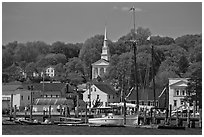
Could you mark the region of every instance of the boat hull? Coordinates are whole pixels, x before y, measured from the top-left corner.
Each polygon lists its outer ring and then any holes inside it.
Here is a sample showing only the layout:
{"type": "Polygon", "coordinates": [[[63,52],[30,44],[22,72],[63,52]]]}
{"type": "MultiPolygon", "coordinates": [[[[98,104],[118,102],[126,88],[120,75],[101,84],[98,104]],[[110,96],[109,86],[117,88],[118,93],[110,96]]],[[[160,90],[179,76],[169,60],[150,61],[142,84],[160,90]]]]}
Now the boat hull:
{"type": "MultiPolygon", "coordinates": [[[[108,116],[101,118],[93,118],[89,119],[89,123],[91,124],[102,125],[124,125],[124,118],[123,116],[119,116],[115,115],[117,116],[108,116]]],[[[138,120],[138,117],[137,116],[133,116],[129,117],[127,115],[126,121],[126,125],[136,125],[138,120]]]]}

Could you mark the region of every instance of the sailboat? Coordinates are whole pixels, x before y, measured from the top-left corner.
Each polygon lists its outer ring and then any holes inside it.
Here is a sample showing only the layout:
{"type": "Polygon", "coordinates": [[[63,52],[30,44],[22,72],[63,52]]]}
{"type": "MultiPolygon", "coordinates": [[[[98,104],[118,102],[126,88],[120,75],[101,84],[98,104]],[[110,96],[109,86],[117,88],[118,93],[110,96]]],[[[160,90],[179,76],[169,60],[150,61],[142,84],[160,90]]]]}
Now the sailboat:
{"type": "MultiPolygon", "coordinates": [[[[91,124],[92,124],[104,126],[116,126],[133,125],[138,125],[138,113],[137,113],[133,115],[127,115],[126,117],[126,99],[124,99],[124,101],[123,105],[125,112],[124,110],[124,115],[115,115],[111,113],[104,117],[100,118],[92,118],[87,121],[91,124]]],[[[133,6],[130,10],[134,11],[133,12],[133,16],[135,16],[135,9],[133,6]]],[[[138,101],[137,100],[137,105],[134,106],[137,108],[138,111],[139,107],[138,101]]],[[[138,89],[136,88],[137,86],[137,82],[135,79],[135,89],[138,89]]],[[[135,31],[135,18],[134,20],[134,33],[135,31]]],[[[134,47],[134,55],[135,53],[136,54],[135,49],[136,49],[135,44],[134,47]]],[[[136,69],[136,65],[135,66],[135,72],[137,72],[136,69]]],[[[133,40],[134,42],[136,41],[134,40],[133,40]]],[[[136,60],[137,59],[135,58],[135,60],[136,60]]],[[[135,65],[136,63],[136,61],[135,62],[135,65]]],[[[135,78],[136,80],[136,75],[135,78]]],[[[135,57],[137,56],[135,55],[135,57]]]]}

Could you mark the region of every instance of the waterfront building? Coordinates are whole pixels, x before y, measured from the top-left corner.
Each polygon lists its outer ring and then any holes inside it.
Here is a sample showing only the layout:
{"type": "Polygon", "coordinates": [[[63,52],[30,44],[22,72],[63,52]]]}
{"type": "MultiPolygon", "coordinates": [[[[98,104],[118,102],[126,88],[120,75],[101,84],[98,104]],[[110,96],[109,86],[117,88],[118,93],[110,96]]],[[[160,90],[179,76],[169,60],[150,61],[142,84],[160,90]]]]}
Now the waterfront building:
{"type": "Polygon", "coordinates": [[[2,87],[2,109],[9,109],[12,97],[13,95],[12,106],[13,108],[16,104],[17,109],[22,110],[26,107],[30,105],[31,103],[31,97],[33,102],[36,98],[40,97],[40,91],[32,91],[30,87],[29,88],[22,88],[25,87],[21,84],[13,84],[9,83],[7,84],[3,84],[2,87]]]}
{"type": "Polygon", "coordinates": [[[174,110],[183,106],[190,105],[188,104],[184,101],[184,99],[187,95],[187,93],[186,88],[188,83],[188,79],[186,78],[169,78],[169,105],[172,105],[172,109],[174,110]]]}
{"type": "Polygon", "coordinates": [[[101,59],[92,64],[92,79],[96,79],[98,77],[103,77],[107,70],[107,68],[109,65],[110,56],[109,49],[107,41],[107,34],[106,29],[105,27],[105,32],[103,46],[102,48],[101,59]]]}
{"type": "Polygon", "coordinates": [[[83,94],[83,98],[84,102],[88,103],[88,107],[90,108],[94,108],[98,107],[102,108],[103,107],[108,107],[109,105],[109,103],[118,103],[120,100],[119,94],[115,91],[113,87],[110,87],[112,86],[108,84],[103,82],[94,82],[83,94]]]}

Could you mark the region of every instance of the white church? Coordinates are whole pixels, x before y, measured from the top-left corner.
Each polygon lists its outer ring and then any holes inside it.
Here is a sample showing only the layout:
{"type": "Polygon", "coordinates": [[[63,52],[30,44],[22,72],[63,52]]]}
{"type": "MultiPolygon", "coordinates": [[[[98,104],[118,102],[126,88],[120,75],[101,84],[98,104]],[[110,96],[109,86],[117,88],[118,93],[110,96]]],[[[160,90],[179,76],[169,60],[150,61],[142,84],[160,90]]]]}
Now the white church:
{"type": "Polygon", "coordinates": [[[92,64],[92,79],[94,79],[98,77],[98,76],[100,77],[104,77],[102,76],[106,73],[107,69],[108,65],[109,67],[110,56],[109,49],[107,41],[107,37],[106,26],[105,28],[104,41],[102,49],[101,58],[101,59],[92,64]]]}

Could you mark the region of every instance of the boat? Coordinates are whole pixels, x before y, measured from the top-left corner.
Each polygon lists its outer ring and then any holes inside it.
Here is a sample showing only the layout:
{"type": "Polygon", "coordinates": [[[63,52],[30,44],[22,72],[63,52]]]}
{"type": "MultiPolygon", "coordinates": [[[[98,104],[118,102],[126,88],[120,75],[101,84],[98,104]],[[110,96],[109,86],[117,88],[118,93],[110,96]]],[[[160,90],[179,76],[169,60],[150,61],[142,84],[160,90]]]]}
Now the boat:
{"type": "MultiPolygon", "coordinates": [[[[120,115],[116,115],[110,114],[109,115],[101,118],[92,118],[88,119],[88,123],[90,124],[103,126],[107,125],[108,126],[124,126],[124,116],[120,115]]],[[[138,122],[138,116],[136,115],[129,115],[127,116],[126,117],[126,125],[136,125],[138,122]]]]}
{"type": "Polygon", "coordinates": [[[81,124],[85,122],[80,118],[76,118],[64,117],[60,117],[60,120],[58,121],[54,121],[54,123],[60,125],[73,124],[81,124]]]}
{"type": "Polygon", "coordinates": [[[23,125],[40,125],[40,122],[37,120],[27,120],[22,118],[18,118],[20,119],[15,120],[15,123],[23,125]]]}

